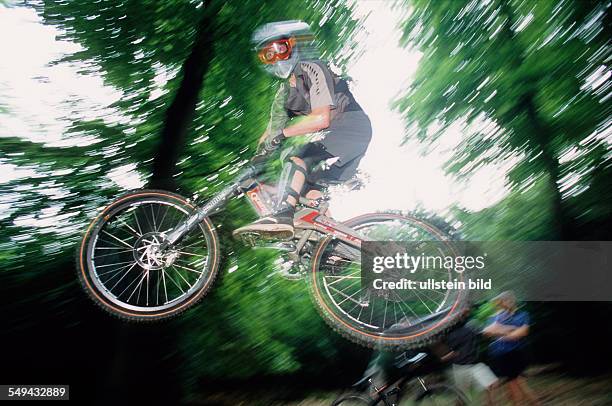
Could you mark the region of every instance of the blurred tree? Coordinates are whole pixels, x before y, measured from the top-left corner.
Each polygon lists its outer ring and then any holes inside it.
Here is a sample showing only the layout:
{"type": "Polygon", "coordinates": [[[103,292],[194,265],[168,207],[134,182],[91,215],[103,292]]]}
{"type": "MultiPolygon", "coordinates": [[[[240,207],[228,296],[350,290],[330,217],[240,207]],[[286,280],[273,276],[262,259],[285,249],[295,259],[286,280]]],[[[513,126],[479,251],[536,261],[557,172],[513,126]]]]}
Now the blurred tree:
{"type": "Polygon", "coordinates": [[[154,161],[151,180],[149,186],[153,188],[160,188],[170,190],[175,189],[174,170],[178,157],[183,148],[189,127],[193,117],[198,99],[205,77],[214,55],[215,32],[220,30],[215,26],[218,22],[218,13],[223,4],[222,0],[209,0],[202,7],[200,20],[197,25],[194,41],[191,47],[191,51],[183,63],[181,68],[182,80],[171,104],[167,107],[163,128],[160,135],[161,139],[154,161]]]}
{"type": "MultiPolygon", "coordinates": [[[[510,0],[477,1],[473,0],[441,1],[411,0],[408,4],[412,11],[404,26],[403,45],[416,45],[424,54],[414,81],[407,94],[396,102],[396,107],[404,114],[410,136],[433,144],[454,122],[463,121],[465,137],[455,149],[455,154],[447,166],[448,173],[465,177],[484,165],[511,159],[517,161],[507,177],[511,185],[524,189],[531,188],[542,176],[548,185],[552,215],[551,234],[545,238],[562,239],[577,238],[572,231],[572,216],[566,202],[567,196],[576,195],[597,184],[592,175],[611,165],[610,143],[604,139],[609,130],[610,104],[605,102],[609,95],[609,70],[605,62],[610,55],[609,36],[609,2],[576,0],[527,2],[510,0]]],[[[598,191],[610,196],[612,189],[608,178],[598,191]]],[[[610,218],[609,206],[598,211],[610,218]]]]}
{"type": "MultiPolygon", "coordinates": [[[[250,46],[250,36],[255,27],[266,22],[290,19],[307,20],[316,32],[324,56],[341,68],[351,56],[351,33],[359,26],[352,16],[352,9],[343,1],[187,1],[74,1],[39,0],[26,2],[38,11],[45,23],[58,27],[61,39],[78,43],[82,49],[54,63],[78,66],[82,74],[101,74],[106,85],[121,91],[122,97],[108,108],[112,113],[94,120],[83,116],[78,99],[69,101],[70,112],[65,116],[69,126],[60,143],[50,144],[19,135],[0,138],[0,162],[34,172],[34,176],[19,176],[2,185],[2,195],[12,206],[0,219],[3,232],[0,247],[5,259],[2,286],[16,288],[31,280],[41,280],[43,271],[48,278],[37,287],[42,291],[20,299],[21,313],[27,313],[28,306],[40,306],[34,300],[55,289],[64,299],[55,302],[63,311],[76,316],[72,307],[78,295],[71,268],[67,266],[80,231],[99,207],[125,188],[128,174],[157,187],[175,187],[187,194],[210,195],[227,183],[246,160],[250,145],[264,129],[275,83],[258,68],[250,46]],[[59,280],[68,285],[53,285],[59,280]]],[[[309,368],[306,362],[329,362],[338,352],[336,339],[313,312],[305,287],[272,277],[272,254],[252,252],[231,240],[230,230],[249,219],[244,203],[234,202],[214,219],[225,243],[224,247],[225,267],[239,270],[223,279],[207,301],[178,321],[153,328],[117,326],[117,354],[112,362],[115,377],[128,373],[135,377],[151,366],[150,354],[162,359],[184,353],[179,372],[182,377],[219,376],[243,378],[264,373],[287,373],[309,368]],[[246,359],[255,360],[246,368],[242,368],[246,359]],[[175,334],[178,326],[182,326],[185,334],[175,334]]]]}

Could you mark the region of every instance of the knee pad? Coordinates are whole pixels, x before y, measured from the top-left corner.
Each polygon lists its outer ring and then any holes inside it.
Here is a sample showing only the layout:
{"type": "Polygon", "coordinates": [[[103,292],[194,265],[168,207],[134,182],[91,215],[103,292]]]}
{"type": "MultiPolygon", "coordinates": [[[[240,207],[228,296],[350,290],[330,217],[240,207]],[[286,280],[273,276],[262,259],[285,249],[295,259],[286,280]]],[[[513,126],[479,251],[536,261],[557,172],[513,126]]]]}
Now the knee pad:
{"type": "Polygon", "coordinates": [[[279,205],[285,201],[288,196],[292,196],[298,201],[301,190],[297,191],[291,187],[291,183],[296,172],[302,173],[306,179],[308,175],[307,170],[298,165],[290,159],[283,165],[283,168],[278,185],[278,198],[277,205],[279,205]]]}

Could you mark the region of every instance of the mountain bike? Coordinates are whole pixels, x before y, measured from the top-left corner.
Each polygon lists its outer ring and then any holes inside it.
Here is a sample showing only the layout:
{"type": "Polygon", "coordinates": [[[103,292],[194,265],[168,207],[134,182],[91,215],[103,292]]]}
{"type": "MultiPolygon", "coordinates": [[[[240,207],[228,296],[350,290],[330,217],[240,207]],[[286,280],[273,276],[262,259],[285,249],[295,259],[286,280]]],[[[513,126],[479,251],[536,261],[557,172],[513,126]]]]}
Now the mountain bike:
{"type": "Polygon", "coordinates": [[[401,365],[395,365],[400,376],[378,385],[373,382],[377,371],[370,372],[353,386],[354,391],[342,395],[333,402],[331,406],[417,406],[435,405],[446,406],[463,406],[469,404],[466,395],[452,384],[445,383],[443,379],[434,379],[434,362],[426,362],[432,357],[424,352],[409,355],[404,353],[399,356],[401,365]]]}
{"type": "MultiPolygon", "coordinates": [[[[77,273],[82,286],[95,303],[116,317],[136,321],[152,321],[176,316],[193,306],[209,292],[220,269],[220,241],[210,217],[236,196],[245,196],[261,217],[271,213],[276,198],[274,189],[260,180],[263,169],[252,161],[242,166],[235,179],[216,194],[200,204],[175,193],[161,190],[136,190],[121,196],[105,207],[87,227],[77,251],[77,273]]],[[[265,246],[279,251],[283,260],[281,275],[289,279],[305,279],[314,302],[323,319],[339,333],[361,345],[400,348],[418,347],[458,321],[465,302],[465,291],[443,289],[426,296],[418,292],[402,294],[381,294],[362,285],[360,267],[362,241],[439,241],[449,253],[454,249],[451,239],[434,225],[413,216],[394,213],[377,213],[365,214],[343,222],[336,221],[329,214],[329,190],[339,187],[357,189],[359,182],[352,179],[341,185],[321,181],[322,197],[315,199],[300,198],[295,216],[295,234],[291,240],[276,242],[265,246]]],[[[252,246],[261,246],[256,235],[241,235],[241,240],[252,246]]],[[[451,269],[445,277],[456,278],[451,269]]]]}

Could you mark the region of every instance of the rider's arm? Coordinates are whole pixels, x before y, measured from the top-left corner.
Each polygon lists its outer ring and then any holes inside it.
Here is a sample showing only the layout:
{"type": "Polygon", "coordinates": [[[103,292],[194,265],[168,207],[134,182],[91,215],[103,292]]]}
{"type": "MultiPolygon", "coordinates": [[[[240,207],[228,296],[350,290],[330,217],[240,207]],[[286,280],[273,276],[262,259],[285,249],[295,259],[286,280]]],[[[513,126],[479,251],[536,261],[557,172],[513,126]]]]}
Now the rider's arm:
{"type": "Polygon", "coordinates": [[[269,130],[268,132],[267,128],[259,139],[258,141],[258,145],[262,144],[267,138],[269,134],[269,130]]]}
{"type": "Polygon", "coordinates": [[[270,109],[270,119],[265,131],[259,139],[258,145],[262,144],[267,139],[270,134],[273,134],[284,128],[289,120],[289,117],[284,106],[288,92],[288,85],[285,83],[281,83],[276,93],[270,109]]]}
{"type": "Polygon", "coordinates": [[[510,332],[504,335],[503,339],[512,341],[519,340],[525,337],[529,334],[529,315],[525,312],[519,312],[515,317],[516,327],[510,332]]]}
{"type": "Polygon", "coordinates": [[[529,327],[528,325],[524,325],[515,329],[511,332],[505,335],[504,334],[504,339],[513,341],[522,339],[523,338],[527,336],[529,332],[529,327]]]}
{"type": "Polygon", "coordinates": [[[313,61],[300,63],[302,70],[308,77],[310,83],[309,94],[311,113],[296,123],[285,128],[283,132],[286,137],[291,137],[319,131],[329,127],[331,120],[331,110],[335,108],[334,97],[334,82],[330,72],[326,65],[313,61]]]}
{"type": "Polygon", "coordinates": [[[314,108],[313,108],[311,113],[296,123],[284,128],[283,133],[286,137],[291,137],[310,133],[319,131],[329,127],[330,121],[330,105],[314,108]]]}
{"type": "Polygon", "coordinates": [[[482,331],[483,335],[490,337],[500,337],[505,336],[513,332],[517,327],[504,325],[497,322],[495,322],[488,326],[482,331]]]}

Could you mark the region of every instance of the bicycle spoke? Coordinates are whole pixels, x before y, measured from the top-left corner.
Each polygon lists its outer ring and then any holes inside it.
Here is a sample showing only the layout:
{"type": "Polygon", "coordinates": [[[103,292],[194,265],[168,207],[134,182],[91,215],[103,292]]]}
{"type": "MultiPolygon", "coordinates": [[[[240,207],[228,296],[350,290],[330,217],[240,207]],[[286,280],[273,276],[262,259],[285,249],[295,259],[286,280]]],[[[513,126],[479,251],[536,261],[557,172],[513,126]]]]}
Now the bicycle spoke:
{"type": "Polygon", "coordinates": [[[385,328],[386,326],[386,317],[387,313],[388,301],[385,301],[385,308],[383,316],[383,320],[382,327],[385,328]]]}
{"type": "Polygon", "coordinates": [[[396,292],[392,291],[391,291],[398,299],[399,300],[398,303],[402,312],[407,319],[409,317],[404,313],[401,305],[404,304],[407,306],[409,311],[418,319],[419,317],[409,305],[405,304],[396,292]]]}
{"type": "Polygon", "coordinates": [[[143,204],[138,207],[142,213],[142,217],[143,217],[148,227],[147,230],[152,231],[154,231],[152,227],[151,228],[151,223],[148,218],[147,213],[147,211],[143,204]]]}
{"type": "Polygon", "coordinates": [[[103,230],[101,231],[114,239],[118,241],[124,245],[130,248],[130,249],[133,248],[132,245],[131,245],[126,242],[122,240],[117,237],[116,237],[109,233],[105,230],[103,230]]]}
{"type": "MultiPolygon", "coordinates": [[[[118,268],[114,270],[111,270],[100,273],[97,273],[98,277],[114,272],[116,272],[126,268],[130,266],[129,264],[118,268]]],[[[131,265],[131,262],[130,263],[131,265]]]]}
{"type": "Polygon", "coordinates": [[[100,258],[110,256],[115,256],[119,254],[128,252],[132,252],[132,249],[124,249],[124,250],[117,252],[110,253],[101,255],[96,255],[92,258],[100,258]]]}
{"type": "Polygon", "coordinates": [[[397,317],[396,307],[396,303],[392,301],[393,307],[394,323],[392,324],[396,324],[398,320],[397,317]]]}
{"type": "Polygon", "coordinates": [[[190,289],[194,286],[190,284],[183,276],[180,271],[176,271],[176,272],[180,278],[184,280],[183,281],[189,286],[189,290],[190,289]]]}
{"type": "Polygon", "coordinates": [[[419,293],[417,288],[415,291],[414,289],[415,294],[423,305],[427,308],[428,312],[433,313],[433,311],[428,307],[426,302],[422,299],[421,300],[421,295],[419,293]]]}
{"type": "Polygon", "coordinates": [[[408,317],[404,311],[402,307],[401,302],[397,303],[397,308],[398,306],[403,316],[403,318],[407,320],[408,318],[408,317]]]}
{"type": "Polygon", "coordinates": [[[127,261],[125,262],[115,263],[103,265],[98,266],[97,268],[104,268],[109,266],[118,265],[129,264],[133,262],[134,261],[127,261]]]}
{"type": "MultiPolygon", "coordinates": [[[[364,306],[362,305],[360,305],[360,311],[357,317],[357,320],[361,320],[361,315],[363,311],[364,306]]],[[[368,292],[368,305],[369,303],[371,294],[372,293],[368,292]]]]}
{"type": "Polygon", "coordinates": [[[150,204],[152,220],[153,222],[153,227],[154,231],[158,231],[156,222],[156,218],[154,213],[153,206],[154,205],[150,204]]]}
{"type": "Polygon", "coordinates": [[[335,276],[331,275],[333,276],[327,276],[324,278],[338,278],[332,282],[327,284],[329,286],[330,286],[336,283],[341,282],[347,279],[359,279],[360,281],[361,277],[359,276],[353,276],[349,275],[343,276],[335,276]]]}
{"type": "Polygon", "coordinates": [[[188,271],[196,273],[200,275],[204,272],[201,271],[197,271],[197,270],[182,266],[175,263],[175,264],[172,265],[175,266],[179,268],[184,269],[188,271]]]}
{"type": "Polygon", "coordinates": [[[118,222],[122,225],[129,229],[134,235],[137,238],[142,236],[142,234],[138,232],[123,220],[121,219],[117,219],[118,222]]]}
{"type": "Polygon", "coordinates": [[[100,284],[100,293],[116,303],[133,306],[145,310],[149,308],[163,309],[185,300],[208,274],[210,263],[209,241],[204,228],[199,226],[189,231],[180,247],[172,247],[162,252],[157,249],[164,239],[164,233],[169,232],[188,217],[190,212],[181,205],[167,202],[143,199],[133,203],[127,203],[124,210],[119,209],[114,211],[110,218],[105,218],[95,233],[89,264],[100,284]]]}
{"type": "Polygon", "coordinates": [[[136,222],[138,230],[141,235],[143,234],[142,229],[138,220],[138,218],[136,214],[136,210],[135,208],[132,212],[134,218],[136,222]]]}
{"type": "MultiPolygon", "coordinates": [[[[425,291],[421,291],[421,294],[427,298],[430,301],[434,303],[438,302],[436,300],[431,298],[425,291]]],[[[432,293],[436,293],[441,294],[441,292],[437,292],[436,290],[429,290],[426,292],[432,293]]],[[[441,302],[444,303],[444,301],[441,302]]]]}
{"type": "Polygon", "coordinates": [[[166,302],[163,304],[168,303],[169,300],[168,299],[167,288],[165,280],[165,270],[162,269],[162,279],[164,287],[164,291],[166,299],[166,302]]]}
{"type": "MultiPolygon", "coordinates": [[[[143,271],[143,275],[141,278],[139,282],[128,298],[127,300],[129,303],[129,301],[136,291],[138,289],[142,287],[142,283],[148,274],[149,272],[148,270],[144,272],[143,271]]],[[[138,299],[140,295],[140,293],[139,293],[137,298],[136,303],[138,303],[138,299]]]]}
{"type": "MultiPolygon", "coordinates": [[[[121,297],[132,285],[132,284],[138,280],[138,276],[136,276],[123,290],[118,296],[117,294],[117,298],[121,297]]],[[[128,297],[127,302],[129,302],[130,297],[129,299],[128,297]]],[[[141,278],[141,280],[143,279],[145,278],[141,278]]],[[[143,274],[144,276],[144,271],[143,274]]]]}
{"type": "MultiPolygon", "coordinates": [[[[355,282],[352,283],[346,287],[347,291],[351,286],[355,285],[355,282]]],[[[346,299],[341,302],[336,304],[340,307],[340,306],[346,299]]],[[[334,288],[332,289],[336,290],[340,292],[340,291],[336,289],[338,288],[334,288]]],[[[360,288],[357,293],[358,293],[362,290],[360,288]]],[[[354,296],[353,294],[352,296],[354,296]]]]}
{"type": "Polygon", "coordinates": [[[203,257],[207,257],[207,255],[197,254],[189,252],[183,251],[176,251],[176,252],[181,254],[194,256],[203,257]]]}
{"type": "Polygon", "coordinates": [[[159,222],[159,229],[162,230],[163,230],[163,223],[167,214],[169,210],[169,206],[164,206],[165,208],[164,214],[161,218],[159,222]]]}
{"type": "Polygon", "coordinates": [[[121,278],[117,281],[113,287],[109,289],[109,292],[113,292],[112,291],[118,284],[133,268],[133,267],[137,265],[137,264],[135,261],[125,272],[121,278]]]}
{"type": "MultiPolygon", "coordinates": [[[[350,296],[349,296],[342,292],[332,287],[332,288],[329,289],[336,291],[339,294],[347,299],[352,301],[355,303],[360,303],[354,299],[352,297],[356,295],[354,294],[350,296]]],[[[356,294],[358,293],[360,292],[356,292],[356,294]]]]}
{"type": "MultiPolygon", "coordinates": [[[[148,271],[146,274],[146,289],[145,287],[146,293],[146,303],[145,303],[148,307],[149,303],[148,299],[149,291],[149,285],[150,275],[148,271]]],[[[137,303],[139,302],[140,296],[140,290],[137,299],[137,303]]]]}
{"type": "Polygon", "coordinates": [[[159,305],[159,297],[160,279],[160,275],[161,274],[157,273],[156,294],[156,305],[159,305]]]}
{"type": "MultiPolygon", "coordinates": [[[[180,287],[180,285],[176,283],[172,277],[168,273],[168,277],[179,289],[184,295],[185,291],[180,287]]],[[[165,274],[166,274],[166,270],[162,268],[162,272],[165,274]]]]}

